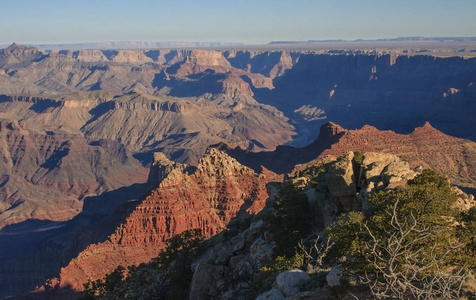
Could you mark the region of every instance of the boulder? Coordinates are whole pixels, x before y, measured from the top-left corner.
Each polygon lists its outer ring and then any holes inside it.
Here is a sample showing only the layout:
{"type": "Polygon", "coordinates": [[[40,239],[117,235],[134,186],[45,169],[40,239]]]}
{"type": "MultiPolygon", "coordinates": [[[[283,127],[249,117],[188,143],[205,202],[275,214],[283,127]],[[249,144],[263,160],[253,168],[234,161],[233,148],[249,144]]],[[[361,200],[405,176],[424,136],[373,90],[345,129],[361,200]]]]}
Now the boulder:
{"type": "Polygon", "coordinates": [[[367,182],[366,193],[370,193],[376,190],[392,189],[405,184],[409,180],[415,177],[417,173],[411,170],[408,162],[401,160],[398,156],[387,153],[368,152],[364,154],[363,163],[364,172],[363,173],[365,182],[367,182]]]}
{"type": "Polygon", "coordinates": [[[368,152],[364,154],[362,166],[364,167],[364,176],[367,182],[377,182],[381,180],[381,175],[383,171],[390,163],[400,161],[398,157],[392,154],[372,152],[368,152]]]}
{"type": "Polygon", "coordinates": [[[277,275],[276,282],[279,290],[287,297],[297,294],[300,290],[300,286],[306,282],[310,280],[310,278],[304,271],[297,269],[285,271],[277,275]]]}
{"type": "Polygon", "coordinates": [[[332,287],[336,287],[340,286],[341,272],[341,264],[334,266],[326,276],[326,279],[328,286],[332,287]]]}

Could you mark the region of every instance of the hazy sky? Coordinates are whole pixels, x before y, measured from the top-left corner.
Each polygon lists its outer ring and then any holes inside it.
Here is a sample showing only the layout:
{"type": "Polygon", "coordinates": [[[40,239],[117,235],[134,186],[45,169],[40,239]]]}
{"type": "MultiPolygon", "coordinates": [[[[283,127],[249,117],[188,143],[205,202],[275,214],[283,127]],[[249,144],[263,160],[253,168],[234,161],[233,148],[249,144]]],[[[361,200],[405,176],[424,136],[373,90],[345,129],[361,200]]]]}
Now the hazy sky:
{"type": "Polygon", "coordinates": [[[72,43],[108,41],[148,41],[239,42],[249,44],[263,44],[275,40],[367,39],[400,37],[405,36],[476,36],[476,0],[281,0],[155,0],[0,0],[0,44],[9,44],[13,42],[28,44],[72,43]]]}

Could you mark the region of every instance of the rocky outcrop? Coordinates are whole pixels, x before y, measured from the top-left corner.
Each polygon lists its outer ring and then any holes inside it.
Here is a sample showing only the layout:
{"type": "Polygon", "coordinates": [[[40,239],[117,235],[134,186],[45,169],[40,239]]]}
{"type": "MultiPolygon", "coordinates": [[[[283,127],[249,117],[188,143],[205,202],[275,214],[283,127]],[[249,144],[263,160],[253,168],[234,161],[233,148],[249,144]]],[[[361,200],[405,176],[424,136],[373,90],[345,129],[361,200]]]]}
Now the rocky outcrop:
{"type": "MultiPolygon", "coordinates": [[[[341,137],[338,142],[334,144],[327,150],[323,151],[320,157],[327,155],[335,155],[350,150],[354,151],[367,152],[392,153],[403,159],[407,162],[411,169],[419,167],[426,168],[430,168],[448,176],[454,184],[464,187],[475,188],[476,176],[475,170],[476,156],[476,144],[471,141],[449,136],[434,128],[429,123],[425,123],[425,125],[417,128],[410,134],[399,134],[392,131],[382,131],[370,126],[365,126],[360,129],[354,130],[347,130],[339,129],[341,137]]],[[[368,160],[368,164],[372,164],[369,155],[368,160]]],[[[369,174],[370,178],[373,174],[369,174]]],[[[391,179],[395,182],[396,179],[391,179]]]]}
{"type": "Polygon", "coordinates": [[[214,72],[221,73],[226,73],[230,69],[231,65],[225,58],[221,51],[209,50],[193,49],[187,57],[183,64],[182,63],[180,67],[174,75],[181,76],[185,76],[190,74],[194,74],[201,73],[209,69],[213,70],[214,72]]]}
{"type": "Polygon", "coordinates": [[[361,210],[366,211],[368,208],[366,199],[370,193],[392,189],[406,184],[408,180],[412,179],[419,173],[411,170],[409,164],[392,154],[386,153],[378,153],[370,152],[364,153],[362,162],[357,162],[354,158],[354,153],[350,151],[336,157],[329,155],[325,156],[309,165],[306,171],[302,170],[297,172],[297,177],[290,179],[293,184],[297,185],[301,182],[305,182],[304,186],[308,186],[313,175],[318,183],[315,189],[308,189],[306,193],[310,201],[316,204],[317,209],[316,213],[321,221],[325,226],[330,225],[337,215],[354,210],[361,210]]]}
{"type": "Polygon", "coordinates": [[[20,45],[14,43],[8,47],[4,49],[0,49],[0,68],[9,67],[14,67],[23,66],[31,63],[36,60],[44,58],[47,55],[35,47],[28,47],[20,45]]]}
{"type": "Polygon", "coordinates": [[[392,189],[405,184],[409,180],[415,177],[416,173],[410,169],[409,163],[400,159],[400,158],[395,155],[389,154],[384,155],[380,153],[371,152],[365,154],[362,164],[363,170],[363,177],[367,186],[368,192],[373,192],[376,185],[380,184],[384,185],[387,189],[392,189]]]}
{"type": "Polygon", "coordinates": [[[164,241],[173,236],[189,229],[200,228],[206,237],[210,237],[222,231],[231,219],[244,217],[259,212],[264,206],[267,198],[266,183],[280,178],[268,171],[258,174],[217,149],[210,147],[193,172],[182,165],[172,163],[159,154],[155,154],[155,163],[151,169],[150,179],[158,183],[158,187],[150,193],[106,242],[90,246],[61,271],[61,286],[70,286],[77,291],[88,279],[95,280],[110,272],[118,265],[127,265],[145,262],[156,256],[159,250],[164,247],[164,241]]]}
{"type": "Polygon", "coordinates": [[[151,165],[147,182],[150,190],[154,189],[162,183],[162,181],[166,179],[173,172],[179,176],[183,175],[188,167],[187,165],[173,162],[166,157],[163,153],[159,152],[155,152],[153,155],[153,160],[151,165]]]}
{"type": "Polygon", "coordinates": [[[78,50],[80,51],[75,51],[61,52],[59,53],[64,53],[66,56],[87,62],[101,62],[108,61],[108,58],[104,55],[103,51],[97,50],[78,50]]]}
{"type": "Polygon", "coordinates": [[[270,235],[266,233],[266,226],[262,220],[259,220],[250,224],[249,228],[237,234],[229,236],[226,232],[223,236],[228,238],[214,247],[210,247],[192,266],[194,273],[191,284],[189,295],[190,299],[205,299],[211,297],[221,296],[226,299],[238,299],[244,297],[249,289],[249,283],[260,268],[268,264],[272,261],[273,251],[275,244],[270,235]]]}
{"type": "Polygon", "coordinates": [[[284,74],[286,70],[291,69],[298,59],[300,53],[285,51],[226,51],[224,54],[227,59],[234,67],[245,70],[251,73],[258,73],[269,77],[273,79],[284,74]]]}
{"type": "Polygon", "coordinates": [[[227,97],[233,98],[246,97],[252,97],[253,93],[251,89],[249,84],[244,81],[238,76],[229,74],[222,82],[222,90],[223,94],[227,97]]]}
{"type": "MultiPolygon", "coordinates": [[[[365,174],[380,174],[369,179],[381,190],[395,188],[388,182],[383,182],[388,178],[398,177],[404,179],[409,179],[414,172],[408,169],[408,163],[405,169],[397,167],[402,161],[391,154],[366,153],[362,156],[367,164],[357,164],[351,151],[338,156],[327,156],[309,168],[301,172],[300,176],[287,179],[283,182],[283,186],[293,185],[304,191],[308,197],[313,211],[315,222],[323,227],[329,225],[341,212],[361,208],[363,199],[368,183],[365,174]],[[345,197],[349,198],[349,206],[340,203],[345,197]],[[345,194],[340,194],[339,186],[346,190],[345,194]]],[[[257,215],[249,227],[237,233],[233,224],[229,224],[230,231],[221,234],[217,241],[210,241],[211,245],[207,250],[193,265],[194,274],[189,295],[190,299],[205,299],[211,297],[227,299],[244,299],[250,292],[250,285],[253,280],[259,278],[258,271],[272,261],[275,244],[267,229],[266,223],[257,215]]],[[[270,290],[258,296],[258,299],[284,299],[298,293],[300,286],[309,280],[309,276],[301,270],[289,270],[279,274],[270,290]]],[[[261,216],[272,212],[272,208],[266,207],[261,216]]],[[[270,191],[272,195],[268,201],[272,205],[274,193],[270,191]]],[[[338,275],[332,282],[339,282],[338,275]]]]}
{"type": "Polygon", "coordinates": [[[329,191],[333,197],[337,197],[354,196],[357,191],[357,186],[354,171],[353,164],[353,160],[354,156],[353,152],[348,152],[338,158],[333,164],[331,164],[327,170],[326,176],[326,180],[329,191]]]}

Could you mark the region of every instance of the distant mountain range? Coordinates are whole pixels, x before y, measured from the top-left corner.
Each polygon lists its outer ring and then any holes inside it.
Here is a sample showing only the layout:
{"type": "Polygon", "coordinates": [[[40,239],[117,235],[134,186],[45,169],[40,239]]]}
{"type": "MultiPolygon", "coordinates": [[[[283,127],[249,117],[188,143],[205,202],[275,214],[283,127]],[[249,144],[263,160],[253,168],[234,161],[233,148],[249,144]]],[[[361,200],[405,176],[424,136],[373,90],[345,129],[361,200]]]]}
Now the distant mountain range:
{"type": "Polygon", "coordinates": [[[404,37],[392,38],[370,39],[358,39],[354,40],[336,39],[315,40],[299,41],[273,41],[268,44],[278,44],[315,43],[350,42],[348,43],[357,42],[403,42],[426,41],[476,41],[476,37],[424,37],[419,36],[415,37],[404,37]]]}
{"type": "MultiPolygon", "coordinates": [[[[116,42],[102,42],[80,43],[45,44],[28,44],[28,46],[33,46],[41,50],[47,51],[70,50],[83,50],[87,49],[104,50],[147,49],[174,49],[183,48],[187,49],[198,48],[221,48],[243,46],[247,44],[241,43],[213,42],[191,42],[169,41],[163,42],[141,41],[120,41],[116,42]]],[[[392,38],[370,39],[358,39],[354,40],[338,39],[311,40],[303,41],[290,40],[276,41],[272,41],[267,45],[296,44],[308,44],[331,43],[344,43],[367,42],[420,42],[424,41],[433,42],[449,42],[476,41],[476,37],[425,37],[417,36],[415,37],[402,37],[392,38]]],[[[5,48],[10,45],[0,45],[0,48],[5,48]]]]}

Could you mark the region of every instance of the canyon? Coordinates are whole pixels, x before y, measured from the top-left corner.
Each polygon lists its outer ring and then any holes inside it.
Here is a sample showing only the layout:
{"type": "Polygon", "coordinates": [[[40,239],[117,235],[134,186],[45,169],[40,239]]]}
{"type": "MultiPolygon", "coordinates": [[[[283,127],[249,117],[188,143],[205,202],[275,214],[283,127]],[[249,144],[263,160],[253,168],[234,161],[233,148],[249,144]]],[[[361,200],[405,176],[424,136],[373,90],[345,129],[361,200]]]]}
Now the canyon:
{"type": "MultiPolygon", "coordinates": [[[[60,269],[56,269],[58,278],[46,282],[36,293],[49,295],[67,291],[78,292],[87,281],[100,279],[118,266],[140,265],[157,256],[168,238],[190,229],[201,228],[207,238],[227,230],[229,222],[241,222],[261,212],[271,197],[276,197],[277,188],[286,178],[262,166],[259,172],[250,167],[256,159],[253,155],[264,154],[273,155],[272,152],[258,153],[233,149],[219,144],[209,148],[196,166],[172,162],[162,153],[155,153],[150,169],[147,186],[152,190],[138,201],[126,202],[108,216],[88,227],[76,229],[69,246],[61,245],[52,237],[43,251],[52,251],[51,247],[62,247],[71,251],[71,244],[77,247],[68,262],[60,269]],[[91,230],[104,233],[93,241],[91,230]]],[[[461,169],[473,169],[476,143],[445,135],[428,124],[407,135],[397,134],[391,131],[381,131],[369,126],[355,130],[347,130],[336,124],[330,122],[322,126],[319,137],[320,145],[329,140],[328,147],[316,148],[301,148],[287,147],[289,157],[315,157],[305,163],[297,165],[290,173],[296,183],[316,165],[334,163],[337,156],[351,149],[365,153],[363,164],[373,171],[367,171],[367,188],[361,190],[362,195],[372,190],[374,185],[381,189],[386,186],[398,186],[422,170],[422,166],[445,172],[462,187],[465,182],[472,182],[470,190],[474,190],[474,174],[461,172],[461,169]],[[453,146],[447,152],[438,150],[441,143],[453,146]],[[418,149],[418,153],[411,155],[413,149],[418,149]]],[[[341,172],[358,172],[336,164],[337,170],[329,169],[325,176],[330,194],[316,195],[320,207],[320,219],[328,225],[340,209],[350,209],[356,190],[357,175],[349,175],[353,184],[341,182],[341,172]],[[336,206],[332,198],[342,204],[336,206]]],[[[461,207],[470,207],[475,204],[474,197],[461,193],[461,207]]],[[[18,270],[18,263],[10,266],[18,270]]],[[[10,276],[16,272],[11,268],[10,276]]]]}
{"type": "MultiPolygon", "coordinates": [[[[156,187],[136,208],[119,228],[103,243],[89,247],[62,270],[60,278],[60,287],[71,287],[77,290],[89,279],[94,281],[113,271],[116,266],[146,262],[155,257],[168,238],[190,229],[200,228],[206,237],[210,237],[222,231],[232,219],[240,220],[246,212],[249,216],[259,213],[264,207],[269,194],[266,189],[266,183],[281,183],[284,178],[262,166],[259,173],[245,166],[226,152],[227,148],[218,147],[209,149],[196,168],[171,162],[161,153],[157,153],[149,174],[149,184],[156,187]]],[[[322,161],[328,161],[352,149],[367,154],[368,160],[363,163],[375,171],[367,171],[368,181],[375,180],[370,178],[374,173],[383,178],[390,177],[395,179],[378,179],[389,185],[391,181],[394,188],[417,174],[411,170],[433,169],[445,174],[461,187],[470,182],[469,189],[475,190],[476,177],[473,171],[476,160],[476,143],[445,135],[427,124],[408,135],[400,135],[390,131],[381,131],[369,126],[356,130],[347,130],[333,123],[326,123],[321,129],[320,142],[332,135],[336,141],[326,150],[312,149],[307,151],[314,159],[298,166],[290,173],[299,174],[322,161]],[[448,145],[448,149],[437,151],[442,145],[448,145]],[[387,167],[391,162],[393,167],[387,167]]],[[[356,194],[356,189],[348,193],[346,186],[337,184],[334,188],[329,182],[334,198],[345,196],[352,197],[356,194]]],[[[303,148],[292,148],[294,156],[299,156],[303,148]]],[[[335,216],[335,212],[323,216],[323,220],[335,216]]],[[[358,174],[348,176],[357,182],[358,174]]],[[[470,205],[475,200],[468,200],[470,205]]],[[[338,172],[332,176],[339,177],[338,172]]],[[[326,174],[332,174],[330,169],[326,174]]],[[[252,152],[246,154],[253,156],[252,152]]]]}
{"type": "Polygon", "coordinates": [[[140,264],[157,255],[167,239],[188,229],[201,228],[208,238],[223,230],[232,219],[260,213],[268,197],[266,186],[271,182],[281,182],[284,174],[295,174],[329,155],[339,155],[348,151],[392,153],[407,161],[411,169],[432,168],[448,176],[454,184],[468,192],[476,188],[476,136],[474,130],[476,103],[476,59],[469,49],[453,55],[440,52],[394,49],[372,50],[262,50],[220,49],[62,50],[48,51],[14,44],[0,51],[0,148],[2,153],[0,187],[0,270],[11,277],[1,276],[0,287],[5,296],[41,286],[47,278],[58,277],[56,284],[44,285],[79,290],[88,278],[94,280],[113,270],[117,265],[140,264]],[[35,245],[29,250],[15,251],[26,245],[35,245]],[[35,264],[36,273],[27,270],[35,264]]]}

